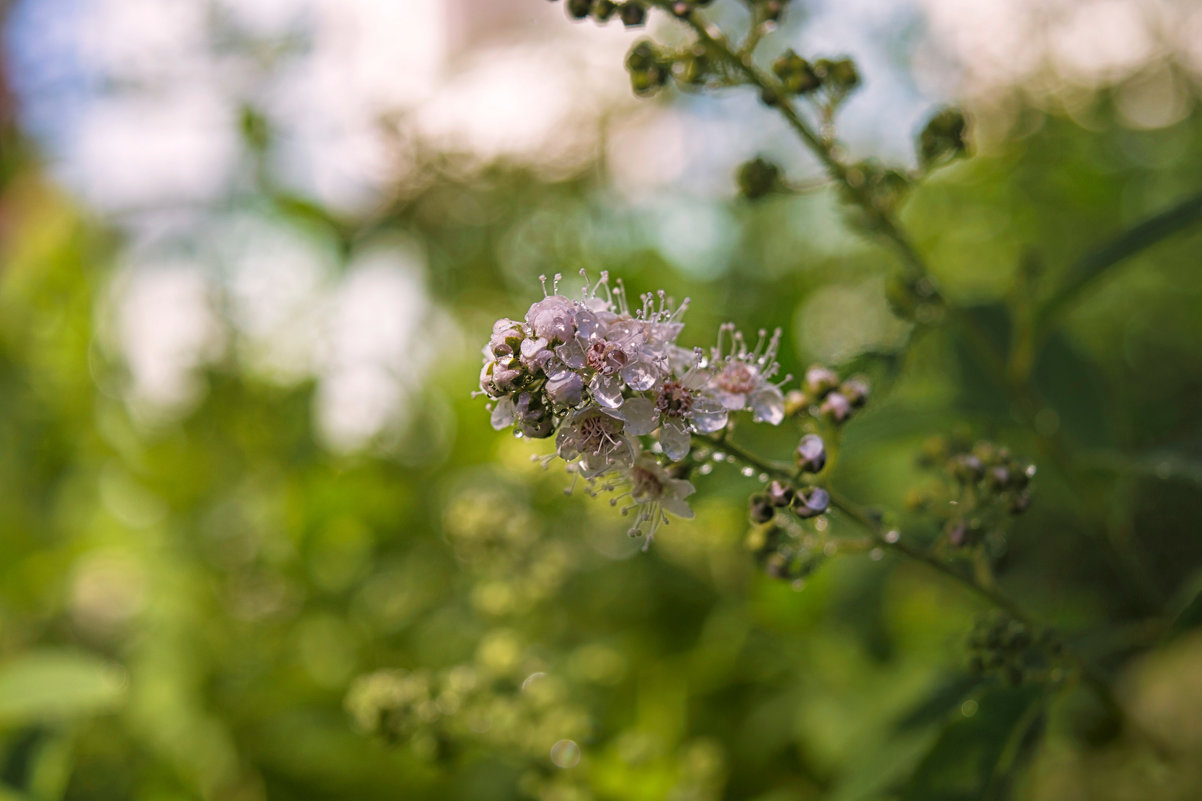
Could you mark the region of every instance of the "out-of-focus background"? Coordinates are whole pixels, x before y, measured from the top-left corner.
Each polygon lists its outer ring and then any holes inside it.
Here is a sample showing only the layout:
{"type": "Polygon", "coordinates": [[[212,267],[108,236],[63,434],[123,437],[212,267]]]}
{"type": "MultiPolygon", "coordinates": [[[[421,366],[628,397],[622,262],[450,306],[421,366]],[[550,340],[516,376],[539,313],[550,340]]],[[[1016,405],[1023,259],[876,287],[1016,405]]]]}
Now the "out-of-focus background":
{"type": "MultiPolygon", "coordinates": [[[[753,92],[635,99],[621,64],[641,32],[569,22],[561,4],[525,0],[9,0],[0,11],[0,799],[731,799],[886,798],[909,783],[911,798],[970,798],[982,771],[1012,772],[1024,798],[1198,798],[1200,758],[1168,770],[1112,730],[1084,691],[1067,693],[1041,712],[1040,737],[998,738],[975,724],[989,703],[965,672],[964,638],[981,606],[923,569],[865,557],[834,560],[798,590],[759,573],[744,546],[746,485],[733,472],[700,478],[695,521],[671,523],[644,555],[608,504],[561,494],[566,477],[528,461],[547,447],[494,434],[475,389],[480,348],[497,316],[518,316],[541,295],[537,275],[608,269],[634,288],[692,297],[684,341],[708,346],[719,322],[783,329],[785,371],[898,351],[912,334],[884,300],[895,257],[854,232],[832,190],[748,202],[735,196],[736,165],[765,154],[803,183],[821,173],[753,92]],[[381,708],[400,710],[392,744],[368,735],[381,708]]],[[[1091,247],[1202,188],[1202,6],[1191,0],[796,0],[764,51],[854,56],[865,83],[840,116],[838,132],[853,155],[913,167],[915,135],[934,108],[955,101],[973,117],[975,153],[917,189],[902,213],[949,299],[993,320],[1048,292],[1091,247]]],[[[1179,609],[1202,578],[1202,261],[1202,235],[1186,231],[1113,270],[1062,312],[1035,368],[1044,405],[1030,428],[946,330],[921,338],[848,435],[832,480],[855,498],[896,510],[923,479],[913,462],[925,437],[954,430],[1002,441],[1041,464],[1034,506],[1012,531],[1002,585],[1116,674],[1125,702],[1188,754],[1202,754],[1202,638],[1146,626],[1149,609],[1179,609]],[[1097,539],[1117,542],[1141,567],[1133,578],[1097,539]],[[1072,452],[1049,465],[1043,456],[1052,437],[1072,452]]],[[[736,3],[716,3],[714,17],[737,27],[745,16],[736,3]]],[[[650,33],[679,41],[683,30],[654,17],[650,33]]]]}

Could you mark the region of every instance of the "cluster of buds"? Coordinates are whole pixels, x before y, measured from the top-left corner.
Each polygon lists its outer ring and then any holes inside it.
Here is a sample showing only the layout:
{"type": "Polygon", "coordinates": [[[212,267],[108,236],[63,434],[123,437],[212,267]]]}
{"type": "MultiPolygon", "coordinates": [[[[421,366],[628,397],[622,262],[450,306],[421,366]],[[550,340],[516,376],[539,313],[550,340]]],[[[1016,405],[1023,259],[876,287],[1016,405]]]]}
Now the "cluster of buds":
{"type": "Polygon", "coordinates": [[[517,435],[535,438],[555,437],[557,455],[568,463],[569,470],[603,490],[623,490],[613,499],[630,498],[624,512],[638,510],[631,534],[651,536],[669,512],[681,517],[692,516],[684,499],[694,491],[686,477],[693,463],[688,459],[694,435],[716,435],[728,426],[732,415],[745,411],[754,421],[778,425],[785,417],[785,402],[776,357],[781,334],[761,331],[754,348],[732,324],[722,325],[713,349],[685,349],[677,344],[687,300],[677,306],[662,292],[642,295],[640,307],[630,309],[620,280],[611,287],[606,273],[592,286],[587,280],[579,299],[558,294],[558,275],[544,298],[531,306],[522,321],[503,318],[495,322],[480,375],[480,390],[492,400],[492,424],[498,431],[513,426],[517,435]]]}
{"type": "Polygon", "coordinates": [[[978,621],[968,638],[969,659],[968,664],[969,671],[978,675],[995,675],[1006,685],[1015,686],[1048,676],[1062,654],[1063,646],[1050,629],[1035,633],[1025,624],[1002,614],[996,614],[978,621]]]}
{"type": "Polygon", "coordinates": [[[565,7],[567,13],[572,19],[579,20],[591,17],[600,23],[604,23],[615,17],[621,20],[624,25],[629,28],[641,26],[645,22],[647,11],[646,4],[637,0],[629,0],[619,3],[612,0],[566,0],[565,7]]]}
{"type": "Polygon", "coordinates": [[[797,525],[798,521],[815,518],[827,511],[831,501],[829,493],[822,487],[811,485],[805,478],[821,471],[826,465],[825,444],[817,434],[805,434],[793,453],[799,469],[795,481],[771,480],[764,489],[749,499],[749,517],[753,526],[749,541],[758,563],[772,577],[796,581],[805,577],[817,567],[824,555],[817,538],[797,525]]]}
{"type": "Polygon", "coordinates": [[[782,525],[773,524],[754,527],[748,541],[756,563],[765,573],[773,578],[799,583],[814,572],[826,558],[820,543],[821,538],[811,534],[802,533],[782,525]]]}
{"type": "Polygon", "coordinates": [[[1027,510],[1031,501],[1029,484],[1036,471],[1034,465],[1013,456],[1008,449],[987,441],[978,442],[970,447],[962,441],[935,436],[925,444],[920,461],[922,467],[940,470],[948,479],[940,489],[911,495],[909,504],[913,509],[926,511],[942,521],[945,541],[950,547],[957,548],[980,545],[994,532],[1001,528],[1002,522],[1007,515],[1019,515],[1027,510]]]}
{"type": "MultiPolygon", "coordinates": [[[[853,60],[846,58],[828,59],[823,57],[811,63],[790,48],[773,62],[772,69],[780,83],[780,87],[786,94],[820,99],[827,107],[832,109],[837,106],[861,84],[861,78],[853,60]]],[[[765,91],[761,97],[767,105],[776,105],[776,91],[765,91]]]]}
{"type": "Polygon", "coordinates": [[[859,375],[842,380],[833,370],[821,365],[814,365],[807,370],[801,388],[790,392],[786,400],[787,415],[795,416],[807,413],[827,420],[837,425],[841,425],[849,420],[855,411],[866,405],[870,390],[867,380],[859,375]]]}

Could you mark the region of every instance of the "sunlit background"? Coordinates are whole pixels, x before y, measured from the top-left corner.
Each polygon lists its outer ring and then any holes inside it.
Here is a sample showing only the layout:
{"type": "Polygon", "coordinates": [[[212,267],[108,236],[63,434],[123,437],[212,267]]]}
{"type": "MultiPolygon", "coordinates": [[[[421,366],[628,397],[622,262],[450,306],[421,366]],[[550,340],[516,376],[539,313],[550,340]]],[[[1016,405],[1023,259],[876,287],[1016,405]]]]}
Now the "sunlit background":
{"type": "MultiPolygon", "coordinates": [[[[748,799],[893,797],[947,721],[975,714],[961,643],[979,607],[929,575],[864,558],[829,564],[801,592],[757,573],[743,545],[746,488],[733,473],[701,487],[695,522],[671,526],[645,555],[607,504],[563,498],[564,477],[527,461],[547,449],[494,434],[475,389],[480,347],[496,316],[519,316],[540,294],[538,275],[609,269],[635,287],[692,296],[688,344],[709,345],[719,322],[784,329],[787,372],[902,352],[914,333],[885,300],[896,258],[854,229],[816,164],[751,90],[635,98],[622,62],[639,37],[684,42],[685,29],[658,15],[644,31],[569,21],[561,3],[524,0],[20,0],[0,4],[0,778],[2,799],[351,798],[748,799]],[[751,203],[736,196],[737,165],[762,154],[816,191],[751,203]],[[411,715],[392,744],[369,735],[387,702],[411,715]]],[[[1190,0],[796,0],[762,54],[852,55],[865,83],[838,117],[837,133],[851,156],[913,168],[915,136],[935,108],[959,103],[973,119],[973,155],[915,191],[903,215],[953,303],[997,311],[1046,294],[1072,261],[1119,231],[1202,189],[1202,6],[1190,0]]],[[[1037,435],[1065,434],[1080,450],[1046,484],[1014,542],[1007,580],[1051,621],[1077,632],[1119,627],[1133,643],[1084,642],[1121,675],[1134,705],[1189,748],[1202,749],[1202,641],[1187,636],[1152,657],[1126,661],[1148,612],[1089,543],[1100,527],[1140,554],[1156,600],[1170,605],[1198,583],[1202,421],[1202,285],[1197,232],[1167,242],[1097,286],[1068,312],[1038,371],[1047,405],[1037,435]]],[[[955,426],[1038,456],[1040,443],[945,335],[916,342],[879,404],[851,429],[834,479],[863,500],[901,510],[920,442],[955,426]]],[[[1198,770],[1162,771],[1107,734],[1081,692],[1053,707],[1023,789],[1030,798],[1196,798],[1198,770]]],[[[746,24],[743,6],[723,0],[706,11],[733,31],[746,24]]]]}

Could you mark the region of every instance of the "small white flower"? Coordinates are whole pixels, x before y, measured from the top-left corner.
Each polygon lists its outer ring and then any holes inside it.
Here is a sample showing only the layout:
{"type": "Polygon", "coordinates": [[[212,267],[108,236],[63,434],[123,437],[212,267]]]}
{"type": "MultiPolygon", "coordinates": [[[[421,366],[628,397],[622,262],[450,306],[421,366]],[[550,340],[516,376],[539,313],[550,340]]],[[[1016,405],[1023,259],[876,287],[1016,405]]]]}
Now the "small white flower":
{"type": "Polygon", "coordinates": [[[728,422],[728,410],[718,401],[711,397],[706,388],[711,376],[700,366],[700,357],[696,354],[692,367],[679,377],[671,377],[660,385],[651,398],[641,395],[626,399],[614,413],[626,422],[628,431],[637,435],[650,434],[658,428],[661,448],[670,460],[678,461],[684,458],[691,449],[691,433],[709,434],[722,429],[728,422]]]}
{"type": "Polygon", "coordinates": [[[780,369],[775,359],[782,332],[777,328],[769,339],[762,330],[756,348],[749,350],[743,335],[734,328],[733,324],[723,324],[719,330],[718,344],[713,350],[711,358],[713,374],[709,385],[715,396],[730,411],[751,410],[756,422],[766,422],[777,426],[784,418],[785,408],[784,397],[779,384],[769,381],[780,369]],[[723,354],[725,333],[732,335],[731,352],[723,354]]]}
{"type": "Polygon", "coordinates": [[[568,415],[560,426],[556,441],[558,455],[566,461],[579,460],[578,470],[585,478],[599,475],[616,467],[628,466],[633,463],[639,448],[638,443],[627,433],[623,422],[597,406],[589,405],[568,415]]]}
{"type": "Polygon", "coordinates": [[[622,498],[628,497],[632,503],[621,511],[625,514],[637,508],[636,518],[629,532],[633,536],[645,535],[644,551],[648,548],[656,531],[660,525],[668,522],[666,512],[683,519],[691,519],[694,513],[685,500],[696,491],[691,482],[671,477],[662,465],[651,454],[643,453],[605,489],[621,488],[625,491],[611,499],[611,504],[616,506],[622,498]]]}

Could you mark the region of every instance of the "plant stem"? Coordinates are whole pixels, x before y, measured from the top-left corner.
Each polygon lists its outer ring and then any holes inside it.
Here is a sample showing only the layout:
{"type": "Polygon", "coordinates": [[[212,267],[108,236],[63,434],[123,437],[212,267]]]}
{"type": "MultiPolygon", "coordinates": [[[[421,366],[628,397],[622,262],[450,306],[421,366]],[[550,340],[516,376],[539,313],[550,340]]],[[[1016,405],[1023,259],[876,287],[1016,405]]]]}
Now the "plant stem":
{"type": "MultiPolygon", "coordinates": [[[[993,585],[986,585],[922,549],[891,535],[878,515],[850,500],[828,486],[832,506],[856,522],[868,532],[878,546],[890,550],[949,578],[1033,631],[1046,628],[993,585]]],[[[1144,729],[1122,706],[1105,674],[1077,651],[1065,645],[1063,655],[1077,670],[1081,678],[1111,711],[1144,739],[1164,759],[1170,753],[1159,738],[1144,729]]],[[[766,460],[727,439],[695,434],[696,439],[763,473],[784,481],[795,482],[798,476],[783,465],[766,460]]]]}
{"type": "MultiPolygon", "coordinates": [[[[901,258],[906,270],[913,277],[931,279],[927,266],[904,232],[890,215],[875,202],[864,183],[852,175],[852,170],[835,156],[833,149],[799,112],[782,86],[753,63],[749,50],[733,48],[722,32],[693,10],[679,18],[693,29],[702,43],[710,50],[725,59],[766,96],[772,98],[774,105],[807,147],[818,159],[833,179],[847,189],[856,202],[875,224],[882,235],[889,240],[901,258]]],[[[657,0],[656,5],[668,9],[668,3],[657,0]]]]}

